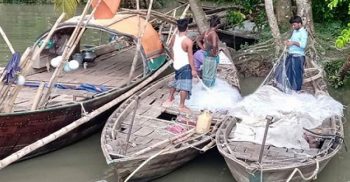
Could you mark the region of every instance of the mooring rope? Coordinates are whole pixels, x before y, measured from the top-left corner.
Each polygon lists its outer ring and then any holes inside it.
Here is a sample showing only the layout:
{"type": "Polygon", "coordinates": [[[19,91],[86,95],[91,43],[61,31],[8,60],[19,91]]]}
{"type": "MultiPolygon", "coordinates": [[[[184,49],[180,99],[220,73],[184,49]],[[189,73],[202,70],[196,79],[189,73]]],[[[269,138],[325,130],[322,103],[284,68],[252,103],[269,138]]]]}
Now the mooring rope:
{"type": "Polygon", "coordinates": [[[259,88],[266,84],[267,79],[268,79],[273,72],[275,72],[275,71],[277,67],[280,63],[282,59],[282,56],[284,60],[285,58],[285,56],[287,52],[287,48],[285,45],[284,48],[281,54],[278,58],[276,62],[274,63],[273,67],[269,73],[265,78],[264,80],[258,88],[259,88]]]}
{"type": "Polygon", "coordinates": [[[317,177],[317,176],[319,169],[319,161],[317,159],[313,159],[316,161],[316,168],[311,176],[307,177],[304,176],[304,175],[299,168],[294,168],[293,172],[290,175],[286,181],[287,182],[291,181],[294,175],[298,172],[302,179],[306,181],[308,181],[312,179],[316,179],[317,177]]]}
{"type": "Polygon", "coordinates": [[[89,114],[86,110],[82,102],[80,102],[79,103],[81,106],[82,115],[81,113],[82,116],[87,116],[85,115],[89,114]]]}

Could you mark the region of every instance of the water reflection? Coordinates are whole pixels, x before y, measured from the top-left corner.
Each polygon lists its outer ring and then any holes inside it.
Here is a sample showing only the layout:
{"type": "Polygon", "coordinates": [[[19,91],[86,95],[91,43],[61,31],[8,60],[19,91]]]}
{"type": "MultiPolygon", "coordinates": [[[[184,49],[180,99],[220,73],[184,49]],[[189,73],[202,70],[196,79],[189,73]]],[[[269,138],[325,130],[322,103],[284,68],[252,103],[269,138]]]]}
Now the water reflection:
{"type": "MultiPolygon", "coordinates": [[[[36,5],[4,4],[0,4],[0,24],[4,30],[13,46],[14,50],[22,53],[27,47],[31,46],[38,36],[52,25],[56,20],[56,14],[53,5],[36,5]]],[[[11,55],[9,49],[5,43],[1,38],[0,45],[0,66],[6,64],[11,55]]]]}

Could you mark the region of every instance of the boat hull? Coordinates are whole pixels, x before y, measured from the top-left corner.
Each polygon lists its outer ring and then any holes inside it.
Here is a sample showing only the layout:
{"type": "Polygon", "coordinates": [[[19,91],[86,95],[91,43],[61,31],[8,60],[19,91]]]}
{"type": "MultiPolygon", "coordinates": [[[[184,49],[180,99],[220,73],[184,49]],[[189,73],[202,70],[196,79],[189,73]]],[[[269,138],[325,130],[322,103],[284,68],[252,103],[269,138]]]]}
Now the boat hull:
{"type": "MultiPolygon", "coordinates": [[[[251,171],[243,166],[241,165],[237,162],[227,157],[224,157],[226,163],[229,168],[230,171],[235,180],[239,182],[254,182],[261,181],[261,176],[263,180],[263,181],[270,182],[285,182],[292,173],[294,169],[294,168],[278,169],[279,168],[268,170],[264,170],[261,174],[261,170],[257,170],[251,171]]],[[[307,165],[298,167],[298,168],[306,178],[310,176],[313,175],[314,172],[316,168],[316,162],[315,164],[307,165]]],[[[319,161],[319,167],[318,174],[321,172],[330,160],[330,158],[329,158],[322,161],[319,161]]],[[[299,174],[294,175],[294,176],[291,181],[306,181],[301,178],[299,174]]]]}
{"type": "MultiPolygon", "coordinates": [[[[146,166],[142,168],[132,177],[132,181],[149,181],[163,176],[173,171],[188,162],[195,158],[196,156],[201,155],[199,151],[193,148],[186,148],[186,149],[174,152],[168,153],[158,156],[150,161],[146,166]]],[[[137,159],[125,160],[115,160],[112,164],[117,175],[118,181],[123,181],[138,167],[148,158],[135,158],[137,159]]],[[[208,141],[202,144],[196,147],[200,148],[204,146],[210,142],[208,141]]]]}
{"type": "MultiPolygon", "coordinates": [[[[85,112],[90,112],[100,107],[119,96],[133,87],[138,84],[133,82],[133,84],[124,88],[106,94],[86,102],[53,108],[38,111],[4,114],[0,114],[0,157],[1,159],[46,136],[68,125],[83,116],[82,107],[83,105],[85,112]]],[[[75,129],[53,142],[29,154],[24,158],[31,158],[31,157],[53,151],[75,142],[92,134],[95,133],[101,129],[109,115],[116,109],[118,105],[115,106],[106,111],[101,113],[96,117],[75,129]]]]}

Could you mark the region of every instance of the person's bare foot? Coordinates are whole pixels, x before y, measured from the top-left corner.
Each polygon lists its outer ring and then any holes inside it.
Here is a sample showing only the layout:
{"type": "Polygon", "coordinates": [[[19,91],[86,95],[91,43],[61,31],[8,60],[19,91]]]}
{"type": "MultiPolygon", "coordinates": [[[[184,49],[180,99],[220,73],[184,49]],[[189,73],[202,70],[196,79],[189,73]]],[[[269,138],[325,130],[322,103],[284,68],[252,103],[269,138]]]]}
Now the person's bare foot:
{"type": "Polygon", "coordinates": [[[171,107],[173,104],[174,100],[167,99],[166,101],[162,103],[162,106],[166,108],[171,107]]]}
{"type": "Polygon", "coordinates": [[[192,112],[188,107],[184,106],[181,107],[181,106],[178,108],[180,113],[182,113],[191,114],[192,112]]]}

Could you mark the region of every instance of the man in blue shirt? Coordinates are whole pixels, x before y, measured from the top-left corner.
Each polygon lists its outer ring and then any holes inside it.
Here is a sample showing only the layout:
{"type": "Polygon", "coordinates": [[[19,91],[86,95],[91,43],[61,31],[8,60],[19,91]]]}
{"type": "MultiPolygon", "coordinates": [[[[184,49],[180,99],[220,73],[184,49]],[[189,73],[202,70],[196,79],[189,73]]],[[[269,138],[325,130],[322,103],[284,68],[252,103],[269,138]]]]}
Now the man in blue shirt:
{"type": "Polygon", "coordinates": [[[292,35],[290,39],[285,41],[285,45],[288,46],[288,55],[285,63],[286,69],[286,74],[287,76],[292,89],[296,91],[300,91],[303,83],[303,78],[305,58],[305,49],[307,44],[307,40],[308,34],[306,30],[303,26],[302,24],[302,20],[300,16],[295,16],[290,19],[290,22],[294,30],[292,35]]]}

